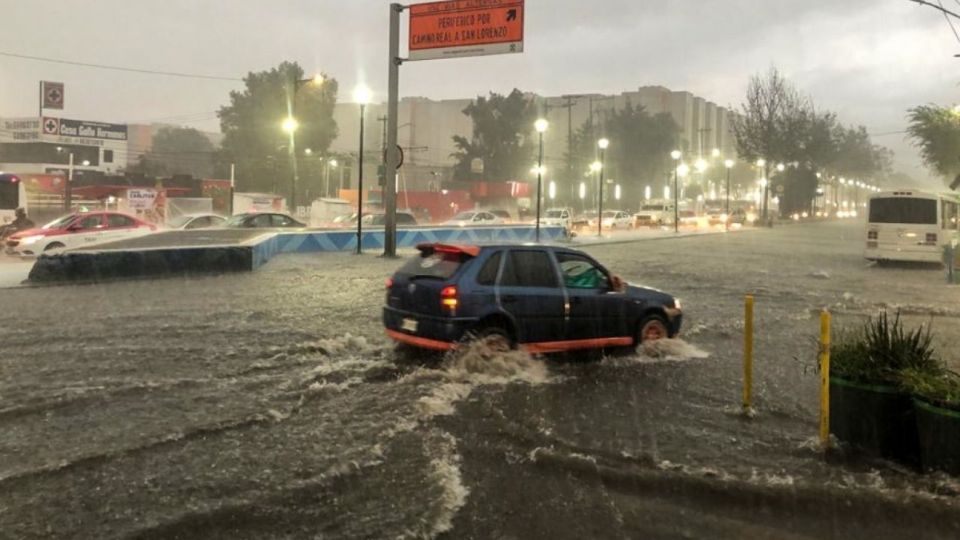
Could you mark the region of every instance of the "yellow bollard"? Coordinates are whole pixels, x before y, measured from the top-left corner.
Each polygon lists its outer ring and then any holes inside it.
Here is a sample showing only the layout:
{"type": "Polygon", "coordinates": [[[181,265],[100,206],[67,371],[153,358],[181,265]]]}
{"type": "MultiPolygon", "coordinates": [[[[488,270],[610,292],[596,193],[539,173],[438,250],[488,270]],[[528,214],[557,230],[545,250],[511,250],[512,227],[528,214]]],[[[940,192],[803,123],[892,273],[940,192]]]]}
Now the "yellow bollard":
{"type": "Polygon", "coordinates": [[[746,295],[745,299],[744,328],[744,363],[743,367],[744,371],[743,401],[742,406],[744,414],[751,414],[752,408],[752,374],[753,352],[753,317],[754,297],[751,295],[746,295]]]}
{"type": "Polygon", "coordinates": [[[829,410],[830,404],[829,395],[830,363],[830,348],[831,314],[825,309],[821,312],[820,321],[820,408],[820,430],[819,434],[821,449],[826,451],[829,444],[829,434],[830,430],[829,421],[829,410]]]}

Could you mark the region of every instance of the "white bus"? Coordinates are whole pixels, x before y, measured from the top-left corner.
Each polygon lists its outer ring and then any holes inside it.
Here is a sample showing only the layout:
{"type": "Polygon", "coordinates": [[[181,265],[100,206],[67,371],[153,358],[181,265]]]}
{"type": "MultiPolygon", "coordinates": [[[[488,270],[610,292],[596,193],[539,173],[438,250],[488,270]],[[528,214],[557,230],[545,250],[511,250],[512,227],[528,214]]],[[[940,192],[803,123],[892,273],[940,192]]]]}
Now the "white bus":
{"type": "Polygon", "coordinates": [[[867,214],[865,259],[883,261],[942,262],[944,246],[958,239],[960,198],[955,195],[926,193],[912,190],[882,191],[869,196],[867,214]]]}

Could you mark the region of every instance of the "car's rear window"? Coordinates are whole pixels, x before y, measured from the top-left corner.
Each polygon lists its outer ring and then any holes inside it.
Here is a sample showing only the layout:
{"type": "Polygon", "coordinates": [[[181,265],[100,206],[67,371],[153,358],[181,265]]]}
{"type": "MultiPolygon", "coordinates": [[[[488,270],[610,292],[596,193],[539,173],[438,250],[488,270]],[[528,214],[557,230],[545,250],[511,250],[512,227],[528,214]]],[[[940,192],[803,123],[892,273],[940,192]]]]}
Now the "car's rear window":
{"type": "Polygon", "coordinates": [[[447,279],[453,276],[469,256],[459,252],[423,252],[411,258],[396,273],[412,277],[426,277],[442,279],[447,279]]]}

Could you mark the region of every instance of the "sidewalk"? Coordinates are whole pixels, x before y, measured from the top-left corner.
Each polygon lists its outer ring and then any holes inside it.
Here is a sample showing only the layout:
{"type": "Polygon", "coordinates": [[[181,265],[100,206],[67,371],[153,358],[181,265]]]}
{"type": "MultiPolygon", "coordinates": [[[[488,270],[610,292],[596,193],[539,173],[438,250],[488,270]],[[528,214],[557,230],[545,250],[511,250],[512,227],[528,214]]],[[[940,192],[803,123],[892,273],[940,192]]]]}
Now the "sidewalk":
{"type": "Polygon", "coordinates": [[[0,254],[0,289],[21,287],[26,285],[22,284],[26,280],[33,265],[33,260],[24,261],[17,258],[9,257],[0,254]]]}
{"type": "Polygon", "coordinates": [[[735,234],[764,229],[760,227],[746,227],[734,228],[728,231],[719,228],[682,230],[675,232],[671,229],[639,229],[617,232],[606,232],[603,237],[598,237],[594,234],[582,234],[572,238],[567,242],[573,245],[578,246],[606,245],[657,240],[662,240],[721,234],[735,234]]]}

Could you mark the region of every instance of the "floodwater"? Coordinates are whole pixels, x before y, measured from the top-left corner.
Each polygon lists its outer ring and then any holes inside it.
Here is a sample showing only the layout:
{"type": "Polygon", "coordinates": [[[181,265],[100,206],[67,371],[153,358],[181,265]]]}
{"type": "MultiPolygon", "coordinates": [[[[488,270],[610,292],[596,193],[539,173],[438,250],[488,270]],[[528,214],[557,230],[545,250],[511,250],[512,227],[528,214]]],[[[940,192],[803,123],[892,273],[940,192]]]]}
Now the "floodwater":
{"type": "Polygon", "coordinates": [[[476,345],[449,357],[399,355],[383,336],[379,319],[384,281],[399,261],[345,254],[280,256],[254,274],[80,286],[1,290],[0,344],[0,538],[847,538],[960,538],[960,481],[943,475],[921,475],[888,462],[855,460],[838,450],[825,459],[817,450],[817,313],[828,307],[839,326],[856,324],[880,308],[900,308],[910,324],[930,323],[946,356],[954,352],[960,335],[960,288],[946,286],[942,271],[926,268],[877,268],[860,259],[862,229],[854,224],[816,224],[669,240],[593,246],[586,249],[630,282],[657,287],[683,298],[686,319],[683,337],[632,353],[599,358],[532,358],[520,352],[499,355],[476,345]],[[755,416],[740,414],[743,294],[756,295],[755,416]]]}

